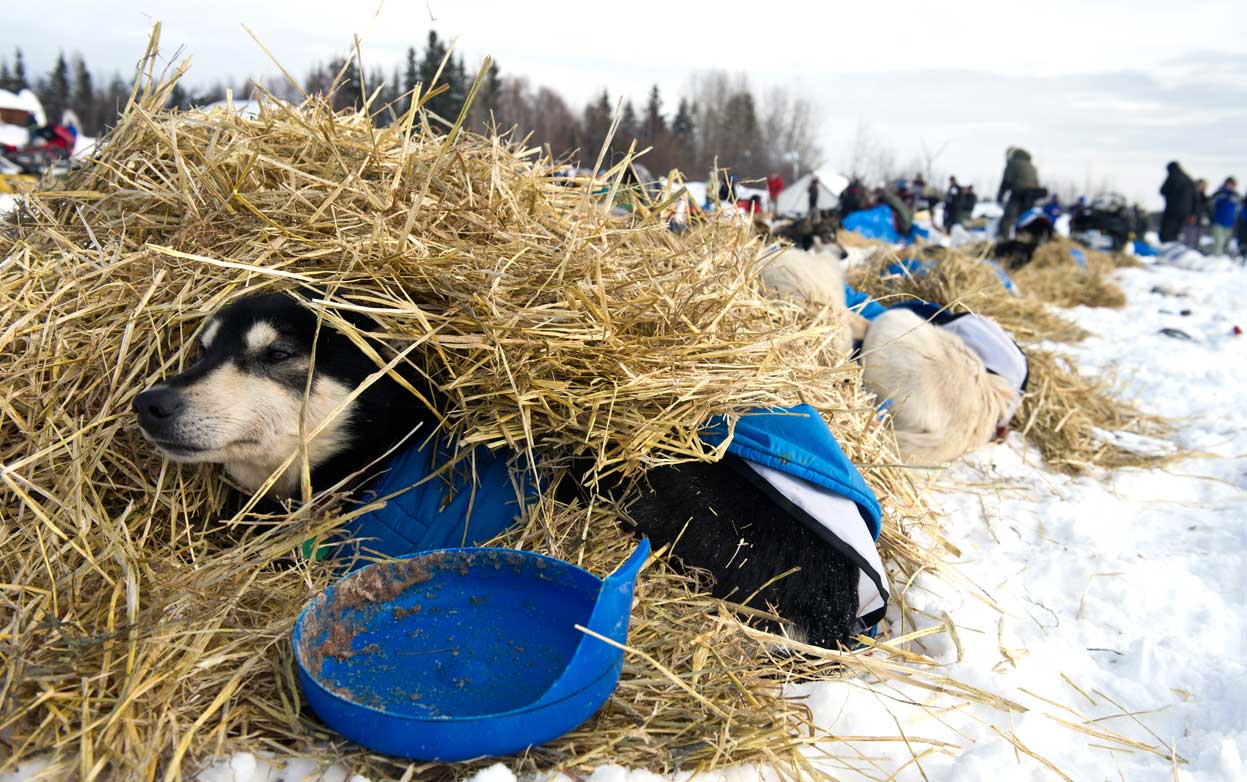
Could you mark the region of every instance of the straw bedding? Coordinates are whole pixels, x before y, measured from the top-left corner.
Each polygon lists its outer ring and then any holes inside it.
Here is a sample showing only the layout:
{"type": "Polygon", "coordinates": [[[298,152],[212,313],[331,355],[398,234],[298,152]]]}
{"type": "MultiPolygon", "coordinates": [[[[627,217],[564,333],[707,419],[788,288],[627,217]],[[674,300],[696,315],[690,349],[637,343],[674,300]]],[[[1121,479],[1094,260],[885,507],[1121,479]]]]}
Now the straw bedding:
{"type": "Polygon", "coordinates": [[[1059,307],[1084,306],[1122,308],[1126,302],[1124,292],[1107,277],[1117,266],[1112,255],[1103,252],[1080,248],[1085,260],[1085,269],[1080,269],[1071,253],[1075,246],[1070,240],[1057,238],[1037,248],[1030,263],[1012,273],[1013,278],[1027,295],[1059,307]]]}
{"type": "MultiPolygon", "coordinates": [[[[335,113],[319,98],[296,108],[273,102],[254,120],[223,109],[180,114],[161,110],[174,79],[153,74],[153,48],[126,112],[97,155],[59,185],[36,192],[2,228],[0,275],[0,545],[2,769],[44,755],[55,773],[86,779],[186,779],[214,754],[243,750],[305,754],[379,776],[398,772],[385,760],[335,738],[301,710],[288,639],[298,609],[334,575],[330,566],[293,557],[302,540],[331,533],[352,510],[339,496],[315,496],[285,514],[258,517],[213,470],[170,466],[142,442],[128,408],[135,393],[186,366],[204,316],[244,291],[300,288],[331,323],[351,332],[338,313],[350,308],[371,313],[398,357],[425,368],[453,400],[443,427],[464,442],[594,457],[597,469],[636,472],[646,465],[711,457],[695,434],[707,415],[806,401],[818,406],[887,509],[882,548],[896,584],[907,584],[919,570],[937,568],[939,534],[859,386],[856,370],[829,350],[834,320],[761,297],[754,270],[763,244],[730,224],[706,224],[676,238],[650,208],[621,222],[584,189],[556,185],[551,161],[502,139],[429,128],[430,117],[414,110],[394,126],[378,130],[363,113],[335,113]]],[[[783,680],[861,673],[900,679],[937,678],[923,657],[881,645],[871,657],[825,652],[786,657],[706,593],[704,579],[672,570],[660,556],[643,574],[622,685],[605,710],[581,730],[511,762],[517,769],[583,772],[607,761],[664,772],[760,761],[797,776],[811,773],[800,750],[812,741],[806,710],[778,693],[783,680]]],[[[545,499],[503,543],[547,552],[605,575],[631,546],[610,506],[564,506],[545,499]]],[[[938,677],[940,690],[982,702],[1010,705],[938,677]]],[[[421,778],[458,776],[473,766],[421,768],[421,778]]]]}

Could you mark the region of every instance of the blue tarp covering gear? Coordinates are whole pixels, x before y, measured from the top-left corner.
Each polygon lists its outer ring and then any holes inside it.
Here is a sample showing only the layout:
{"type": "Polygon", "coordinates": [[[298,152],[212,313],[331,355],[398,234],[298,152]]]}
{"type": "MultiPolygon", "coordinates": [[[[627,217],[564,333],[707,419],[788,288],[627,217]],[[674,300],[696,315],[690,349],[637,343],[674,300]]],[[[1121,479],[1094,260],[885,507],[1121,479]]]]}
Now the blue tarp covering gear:
{"type": "Polygon", "coordinates": [[[845,230],[854,231],[868,238],[897,243],[901,242],[901,237],[895,229],[892,209],[885,205],[880,205],[873,208],[854,212],[845,217],[842,222],[842,226],[845,230]]]}
{"type": "Polygon", "coordinates": [[[895,244],[913,240],[918,237],[930,238],[930,231],[916,224],[911,227],[909,233],[904,236],[898,233],[895,227],[893,210],[884,203],[870,209],[856,211],[843,218],[842,225],[843,230],[854,231],[867,238],[880,240],[895,244]]]}
{"type": "Polygon", "coordinates": [[[363,550],[395,557],[432,549],[480,545],[504,531],[536,496],[532,477],[518,470],[516,481],[528,481],[517,488],[508,463],[514,455],[508,451],[494,452],[479,446],[449,471],[449,479],[435,472],[448,461],[449,453],[440,442],[424,442],[411,446],[393,456],[385,472],[366,491],[361,501],[363,505],[385,498],[385,506],[355,517],[346,527],[351,539],[359,541],[363,550]]]}
{"type": "MultiPolygon", "coordinates": [[[[807,403],[790,408],[771,410],[756,410],[739,418],[727,451],[748,461],[764,464],[828,489],[853,501],[859,508],[862,517],[874,540],[880,535],[881,511],[874,494],[840,447],[818,412],[807,403]]],[[[720,417],[715,417],[702,432],[702,440],[713,447],[721,444],[728,436],[727,423],[720,417]]]]}
{"type": "Polygon", "coordinates": [[[1136,239],[1133,243],[1133,249],[1136,256],[1143,257],[1154,257],[1159,255],[1159,251],[1145,241],[1136,239]]]}
{"type": "Polygon", "coordinates": [[[845,284],[846,307],[851,311],[857,312],[867,320],[873,320],[888,309],[864,292],[858,291],[845,284]]]}

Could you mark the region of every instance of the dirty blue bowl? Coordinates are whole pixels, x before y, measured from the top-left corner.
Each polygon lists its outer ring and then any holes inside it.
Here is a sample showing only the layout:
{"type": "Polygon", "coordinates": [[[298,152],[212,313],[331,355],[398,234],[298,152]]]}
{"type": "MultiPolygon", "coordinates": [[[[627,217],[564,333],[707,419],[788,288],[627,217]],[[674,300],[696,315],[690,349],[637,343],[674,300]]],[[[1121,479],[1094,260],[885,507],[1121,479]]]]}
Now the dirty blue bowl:
{"type": "Polygon", "coordinates": [[[577,629],[578,625],[621,644],[626,640],[635,581],[651,547],[643,539],[626,562],[604,580],[568,563],[530,552],[495,548],[441,549],[360,568],[318,595],[303,608],[292,635],[300,683],[309,705],[330,728],[375,752],[419,760],[453,761],[515,753],[554,739],[582,724],[604,704],[616,687],[622,666],[622,650],[577,629]]]}

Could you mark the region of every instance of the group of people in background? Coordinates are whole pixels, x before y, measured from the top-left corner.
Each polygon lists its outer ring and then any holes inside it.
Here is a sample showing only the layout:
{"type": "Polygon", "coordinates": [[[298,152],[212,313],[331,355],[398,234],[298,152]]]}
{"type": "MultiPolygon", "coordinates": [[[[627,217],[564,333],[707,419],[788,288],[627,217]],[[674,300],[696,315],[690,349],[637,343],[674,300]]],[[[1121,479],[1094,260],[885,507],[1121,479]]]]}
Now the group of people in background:
{"type": "Polygon", "coordinates": [[[1211,254],[1222,255],[1228,253],[1230,238],[1236,239],[1240,255],[1247,257],[1247,199],[1239,194],[1237,180],[1232,175],[1226,178],[1216,192],[1208,196],[1206,179],[1193,180],[1176,160],[1167,165],[1167,176],[1159,192],[1165,200],[1159,235],[1162,242],[1180,241],[1195,250],[1200,250],[1200,243],[1206,233],[1212,238],[1211,254]]]}
{"type": "MultiPolygon", "coordinates": [[[[996,201],[1003,208],[996,230],[998,240],[1009,240],[1024,215],[1042,215],[1052,227],[1060,216],[1069,215],[1071,231],[1090,229],[1113,240],[1112,248],[1122,247],[1129,239],[1143,239],[1151,228],[1149,215],[1142,207],[1108,192],[1090,201],[1083,195],[1066,206],[1043,186],[1030,152],[1019,147],[1009,147],[996,201]]],[[[1177,162],[1171,162],[1160,192],[1166,202],[1159,224],[1160,243],[1181,242],[1202,253],[1201,243],[1209,236],[1212,255],[1224,255],[1236,248],[1247,264],[1247,193],[1240,193],[1236,177],[1228,176],[1214,193],[1208,195],[1206,179],[1193,180],[1177,162]]],[[[896,231],[903,236],[908,232],[915,214],[942,205],[942,229],[950,234],[955,226],[968,226],[979,200],[972,184],[963,184],[951,175],[943,192],[929,186],[920,172],[910,180],[896,179],[881,187],[870,188],[855,174],[837,198],[840,218],[885,204],[893,211],[896,231]]],[[[821,184],[815,176],[808,183],[809,216],[817,218],[821,184]]],[[[772,205],[785,185],[779,174],[771,174],[765,185],[772,205]]],[[[731,201],[736,179],[723,172],[719,187],[721,200],[731,201]]],[[[761,201],[754,196],[757,202],[748,204],[751,212],[760,213],[761,201]]]]}

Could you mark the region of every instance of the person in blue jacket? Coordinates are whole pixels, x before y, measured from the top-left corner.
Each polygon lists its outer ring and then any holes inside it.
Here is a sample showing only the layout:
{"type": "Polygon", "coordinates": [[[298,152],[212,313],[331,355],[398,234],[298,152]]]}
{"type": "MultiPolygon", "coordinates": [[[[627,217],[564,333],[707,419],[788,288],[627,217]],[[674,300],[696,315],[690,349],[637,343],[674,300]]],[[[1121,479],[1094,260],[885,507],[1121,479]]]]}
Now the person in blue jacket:
{"type": "Polygon", "coordinates": [[[1213,196],[1211,204],[1211,232],[1213,239],[1212,255],[1224,255],[1233,232],[1240,208],[1241,200],[1236,190],[1237,184],[1233,176],[1227,178],[1213,196]]]}

